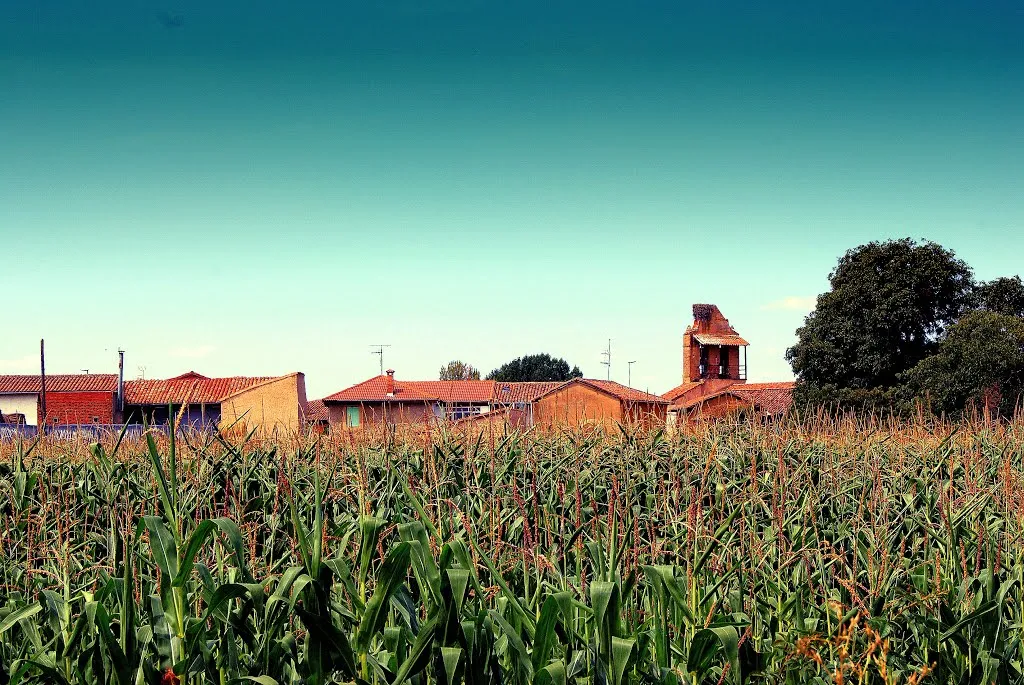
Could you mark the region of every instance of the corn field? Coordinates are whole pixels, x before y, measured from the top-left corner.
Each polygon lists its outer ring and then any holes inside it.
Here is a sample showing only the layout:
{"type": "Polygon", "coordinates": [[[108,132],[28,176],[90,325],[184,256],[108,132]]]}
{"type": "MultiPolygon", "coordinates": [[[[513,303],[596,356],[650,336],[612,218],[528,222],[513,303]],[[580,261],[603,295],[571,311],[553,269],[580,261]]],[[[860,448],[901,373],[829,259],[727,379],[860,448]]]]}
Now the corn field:
{"type": "Polygon", "coordinates": [[[273,440],[205,434],[114,436],[99,441],[0,442],[0,683],[210,683],[523,684],[958,683],[1021,683],[1024,423],[831,420],[805,422],[707,424],[666,435],[663,431],[469,435],[450,430],[405,436],[387,432],[357,441],[345,435],[295,435],[273,440]]]}

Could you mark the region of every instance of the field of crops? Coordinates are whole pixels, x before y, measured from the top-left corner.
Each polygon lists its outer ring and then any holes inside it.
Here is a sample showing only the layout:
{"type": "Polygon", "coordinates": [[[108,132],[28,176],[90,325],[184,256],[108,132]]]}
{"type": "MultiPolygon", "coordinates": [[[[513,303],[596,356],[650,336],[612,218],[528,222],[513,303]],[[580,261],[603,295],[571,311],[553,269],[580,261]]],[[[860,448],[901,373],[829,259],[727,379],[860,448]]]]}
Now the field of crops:
{"type": "Polygon", "coordinates": [[[476,438],[452,433],[351,441],[342,436],[297,436],[273,442],[201,435],[81,443],[0,443],[0,683],[438,683],[988,683],[1021,683],[1024,424],[857,423],[852,420],[801,425],[707,425],[680,433],[518,435],[476,438]]]}

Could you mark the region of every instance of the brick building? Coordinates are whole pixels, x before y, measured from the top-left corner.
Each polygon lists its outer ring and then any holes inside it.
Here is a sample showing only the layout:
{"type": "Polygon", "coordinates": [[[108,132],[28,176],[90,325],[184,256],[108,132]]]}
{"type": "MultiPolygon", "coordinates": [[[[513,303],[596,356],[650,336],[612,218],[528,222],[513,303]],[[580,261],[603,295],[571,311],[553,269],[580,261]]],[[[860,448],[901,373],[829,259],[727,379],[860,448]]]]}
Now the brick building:
{"type": "Polygon", "coordinates": [[[779,415],[787,412],[792,403],[793,382],[747,383],[747,341],[740,336],[714,304],[694,304],[693,309],[693,322],[684,332],[682,350],[683,379],[681,384],[663,394],[663,398],[671,403],[668,414],[670,424],[685,416],[718,417],[743,409],[750,410],[762,415],[779,415]]]}
{"type": "Polygon", "coordinates": [[[42,379],[40,375],[0,375],[0,415],[4,416],[6,422],[36,426],[44,419],[47,425],[80,425],[89,424],[110,425],[118,422],[120,418],[117,409],[118,376],[114,374],[47,374],[46,379],[45,418],[43,412],[42,379]]]}
{"type": "Polygon", "coordinates": [[[302,427],[306,404],[304,375],[298,372],[281,376],[211,378],[192,371],[170,379],[126,381],[125,386],[125,416],[129,423],[147,422],[153,425],[167,425],[172,418],[181,424],[199,428],[216,424],[223,427],[235,425],[241,428],[257,428],[264,431],[298,429],[302,427]]]}
{"type": "Polygon", "coordinates": [[[331,425],[353,428],[382,423],[411,424],[442,420],[463,421],[503,421],[522,427],[567,425],[628,423],[664,421],[669,402],[662,398],[609,381],[574,378],[568,381],[516,383],[492,381],[402,381],[395,378],[393,369],[385,373],[324,398],[331,425]]]}

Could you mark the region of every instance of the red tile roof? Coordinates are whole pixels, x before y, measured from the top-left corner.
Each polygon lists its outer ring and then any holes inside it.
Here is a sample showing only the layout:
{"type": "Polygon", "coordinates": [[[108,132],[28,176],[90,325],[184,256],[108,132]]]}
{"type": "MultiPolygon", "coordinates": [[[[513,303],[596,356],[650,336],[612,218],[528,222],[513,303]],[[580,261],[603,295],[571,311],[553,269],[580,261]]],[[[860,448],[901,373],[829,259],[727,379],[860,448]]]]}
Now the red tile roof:
{"type": "Polygon", "coordinates": [[[437,400],[435,396],[420,391],[415,387],[417,382],[394,381],[394,396],[388,396],[387,387],[388,377],[384,375],[380,375],[323,398],[325,402],[404,402],[415,401],[419,402],[437,400]]]}
{"type": "Polygon", "coordinates": [[[792,404],[792,398],[793,382],[774,382],[770,383],[758,383],[736,384],[717,392],[691,399],[681,404],[673,405],[673,409],[689,410],[711,399],[725,395],[731,395],[749,403],[762,412],[773,415],[781,414],[788,410],[792,404]]]}
{"type": "MultiPolygon", "coordinates": [[[[64,374],[52,375],[46,374],[46,392],[116,392],[118,376],[114,374],[64,374]]],[[[0,394],[41,393],[41,377],[37,375],[0,375],[0,394]]]]}
{"type": "Polygon", "coordinates": [[[618,383],[613,381],[592,379],[581,379],[584,383],[598,388],[625,401],[662,404],[668,404],[668,401],[659,396],[635,389],[618,383]]]}
{"type": "Polygon", "coordinates": [[[437,401],[447,403],[484,403],[509,404],[534,401],[565,385],[576,382],[583,382],[623,400],[636,402],[667,403],[663,398],[609,381],[576,379],[567,381],[545,382],[448,381],[394,381],[394,397],[387,396],[387,376],[381,375],[363,382],[324,398],[325,402],[411,402],[437,401]]]}
{"type": "Polygon", "coordinates": [[[492,402],[500,404],[528,403],[565,383],[565,381],[539,382],[507,382],[495,381],[492,402]]]}
{"type": "Polygon", "coordinates": [[[703,381],[691,381],[689,382],[685,382],[666,392],[661,395],[661,397],[671,402],[674,402],[684,395],[690,390],[701,385],[703,381]]]}
{"type": "MultiPolygon", "coordinates": [[[[401,384],[407,387],[411,387],[417,391],[446,403],[459,402],[486,403],[490,401],[493,395],[495,382],[483,380],[463,380],[461,381],[406,381],[401,384]]],[[[396,380],[396,385],[400,384],[396,380]]]]}
{"type": "Polygon", "coordinates": [[[739,335],[731,334],[705,333],[695,333],[694,338],[702,345],[744,346],[749,345],[749,343],[739,335]]]}
{"type": "Polygon", "coordinates": [[[211,378],[192,371],[173,378],[162,380],[141,380],[125,381],[125,403],[131,405],[205,404],[213,404],[241,391],[275,378],[276,377],[237,377],[211,378]]]}
{"type": "Polygon", "coordinates": [[[310,422],[329,421],[329,416],[328,410],[323,400],[312,400],[307,402],[304,414],[305,420],[310,422]]]}

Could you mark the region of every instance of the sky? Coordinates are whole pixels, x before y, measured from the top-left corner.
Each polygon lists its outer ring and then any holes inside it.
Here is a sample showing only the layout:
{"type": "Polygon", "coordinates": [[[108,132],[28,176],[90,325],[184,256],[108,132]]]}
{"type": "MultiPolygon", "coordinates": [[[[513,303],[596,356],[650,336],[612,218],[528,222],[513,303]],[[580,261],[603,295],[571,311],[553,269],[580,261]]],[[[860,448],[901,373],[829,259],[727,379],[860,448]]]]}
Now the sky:
{"type": "Polygon", "coordinates": [[[865,241],[904,237],[934,240],[953,250],[984,279],[1024,272],[1024,6],[1017,2],[882,1],[765,3],[722,0],[652,1],[335,0],[331,2],[248,0],[2,0],[0,9],[0,373],[35,373],[40,339],[46,338],[47,372],[116,372],[116,349],[124,348],[126,377],[168,377],[193,369],[207,375],[263,375],[303,371],[310,399],[339,390],[380,371],[371,344],[387,343],[383,364],[404,379],[431,379],[449,359],[463,359],[486,372],[511,358],[540,351],[565,358],[590,377],[606,377],[601,354],[611,338],[611,378],[660,393],[681,382],[681,338],[695,302],[715,302],[749,343],[750,380],[791,379],[784,353],[840,255],[865,241]]]}

